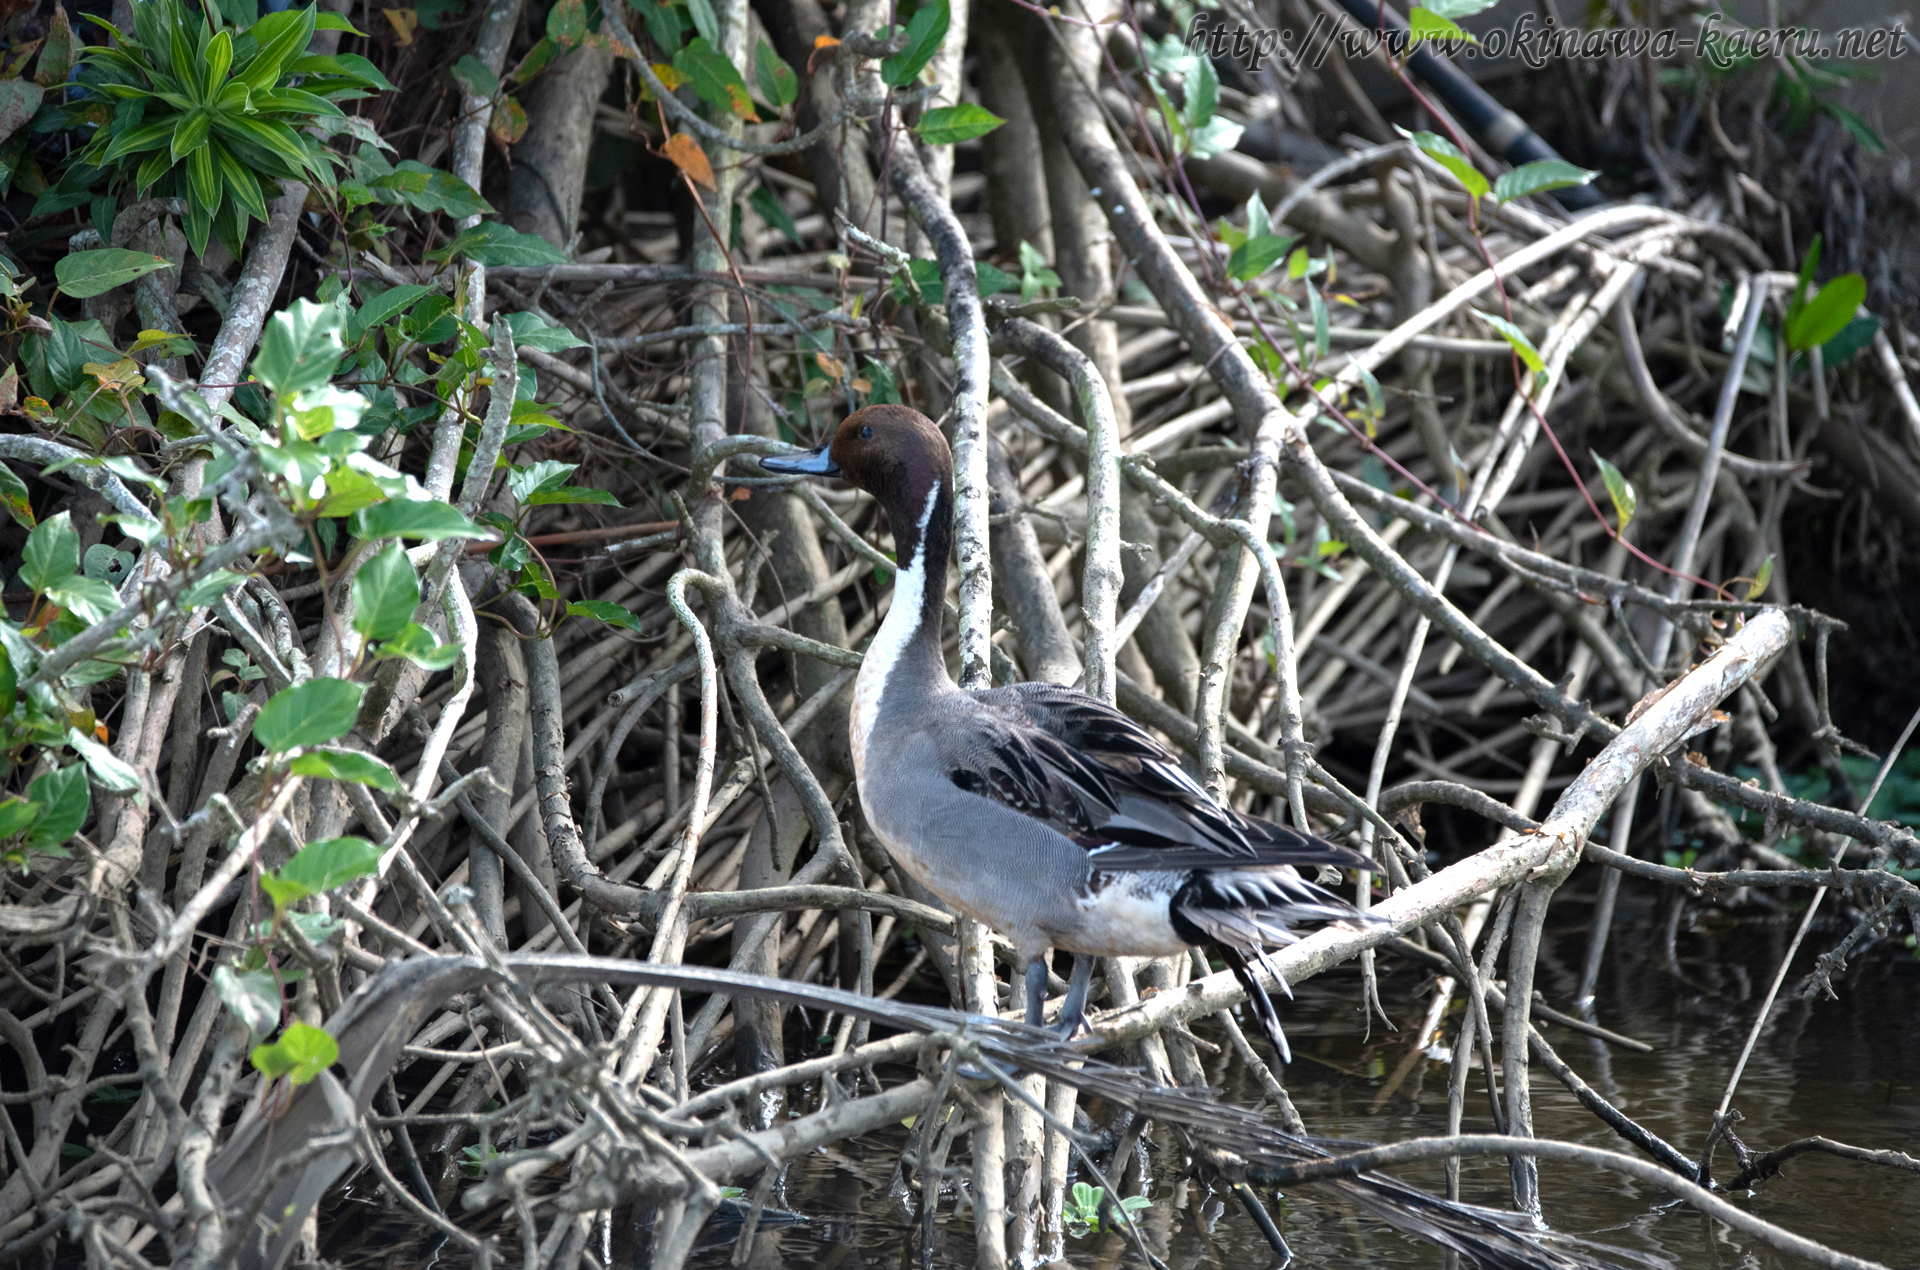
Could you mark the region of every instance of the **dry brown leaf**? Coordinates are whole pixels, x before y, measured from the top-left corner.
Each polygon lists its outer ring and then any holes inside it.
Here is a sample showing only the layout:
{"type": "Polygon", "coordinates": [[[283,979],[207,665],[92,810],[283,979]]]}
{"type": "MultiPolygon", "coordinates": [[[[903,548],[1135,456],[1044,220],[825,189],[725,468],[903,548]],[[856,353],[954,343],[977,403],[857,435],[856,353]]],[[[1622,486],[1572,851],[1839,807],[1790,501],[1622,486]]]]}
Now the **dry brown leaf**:
{"type": "Polygon", "coordinates": [[[675,133],[665,142],[664,153],[690,180],[710,190],[716,189],[710,161],[697,141],[688,133],[675,133]]]}

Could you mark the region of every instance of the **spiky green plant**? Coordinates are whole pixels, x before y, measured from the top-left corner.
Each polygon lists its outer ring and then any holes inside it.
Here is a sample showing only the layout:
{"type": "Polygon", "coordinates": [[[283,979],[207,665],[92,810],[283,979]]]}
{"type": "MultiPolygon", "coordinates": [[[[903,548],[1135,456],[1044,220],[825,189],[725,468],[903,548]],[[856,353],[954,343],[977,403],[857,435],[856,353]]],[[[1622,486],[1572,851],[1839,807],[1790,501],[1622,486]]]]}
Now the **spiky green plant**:
{"type": "Polygon", "coordinates": [[[37,210],[74,206],[98,193],[103,177],[120,197],[175,196],[186,202],[185,232],[196,254],[203,253],[211,232],[238,257],[251,220],[266,221],[269,181],[302,181],[331,190],[334,178],[328,153],[306,129],[344,118],[338,104],[387,83],[364,59],[313,54],[307,50],[317,28],[351,29],[336,14],[318,15],[314,7],[267,14],[243,28],[227,21],[213,4],[195,11],[179,0],[135,0],[133,38],[101,19],[87,15],[109,33],[111,44],[88,49],[80,82],[89,99],[111,107],[111,116],[77,154],[37,210]]]}

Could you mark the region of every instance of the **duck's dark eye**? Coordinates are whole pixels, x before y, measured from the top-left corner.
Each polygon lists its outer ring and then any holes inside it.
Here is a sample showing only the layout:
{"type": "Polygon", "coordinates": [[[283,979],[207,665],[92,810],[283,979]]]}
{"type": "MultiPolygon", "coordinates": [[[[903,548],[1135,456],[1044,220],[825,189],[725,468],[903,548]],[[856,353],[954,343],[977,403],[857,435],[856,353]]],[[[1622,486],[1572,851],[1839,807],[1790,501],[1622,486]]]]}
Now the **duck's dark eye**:
{"type": "Polygon", "coordinates": [[[873,435],[873,431],[871,426],[863,425],[859,433],[860,439],[871,439],[873,435]]]}

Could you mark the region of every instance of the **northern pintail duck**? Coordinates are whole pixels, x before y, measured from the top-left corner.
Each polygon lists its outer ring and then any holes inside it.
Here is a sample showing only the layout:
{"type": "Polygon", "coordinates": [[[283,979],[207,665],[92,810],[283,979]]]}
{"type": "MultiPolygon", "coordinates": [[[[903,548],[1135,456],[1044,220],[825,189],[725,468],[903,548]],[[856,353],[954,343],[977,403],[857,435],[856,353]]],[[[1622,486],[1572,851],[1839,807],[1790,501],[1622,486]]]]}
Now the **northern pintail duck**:
{"type": "Polygon", "coordinates": [[[1081,1030],[1094,957],[1172,955],[1200,946],[1217,948],[1244,988],[1281,1059],[1291,1060],[1274,1006],[1252,971],[1269,947],[1297,940],[1296,923],[1365,918],[1354,906],[1298,874],[1298,864],[1367,869],[1368,861],[1353,851],[1218,805],[1182,768],[1167,748],[1119,710],[1081,692],[1037,681],[966,692],[950,678],[942,648],[942,618],[953,526],[952,459],[945,439],[924,415],[901,405],[873,405],[850,414],[826,444],[806,453],[761,460],[770,471],[840,477],[878,499],[894,535],[898,562],[893,604],[875,634],[855,682],[849,732],[859,794],[871,827],[903,870],[956,910],[1006,935],[1026,963],[1028,1022],[1039,1024],[1051,950],[1076,954],[1059,1028],[1069,1038],[1081,1030]]]}

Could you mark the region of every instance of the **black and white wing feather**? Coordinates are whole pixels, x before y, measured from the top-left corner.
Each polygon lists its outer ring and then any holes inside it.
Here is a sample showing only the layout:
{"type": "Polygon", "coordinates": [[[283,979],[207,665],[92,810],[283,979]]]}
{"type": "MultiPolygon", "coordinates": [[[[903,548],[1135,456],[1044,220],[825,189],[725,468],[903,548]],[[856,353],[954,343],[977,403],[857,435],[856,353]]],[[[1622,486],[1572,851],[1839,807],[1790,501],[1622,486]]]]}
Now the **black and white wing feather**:
{"type": "Polygon", "coordinates": [[[1104,872],[1320,864],[1365,870],[1369,862],[1355,852],[1279,825],[1248,817],[1216,803],[1181,767],[1172,752],[1120,711],[1082,693],[1050,684],[1024,683],[972,694],[980,715],[965,725],[941,730],[937,743],[946,776],[960,789],[991,799],[1053,827],[1088,850],[1104,872]]]}

